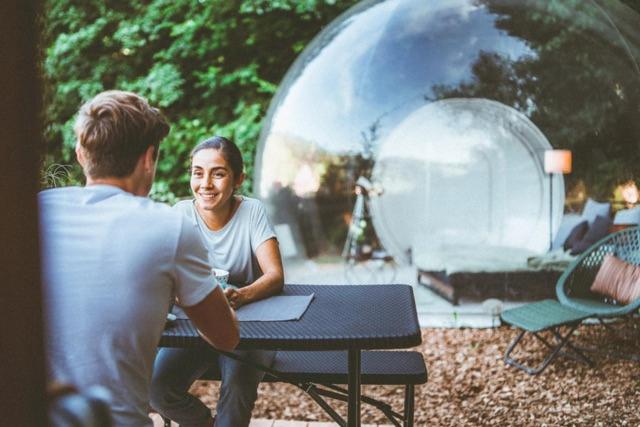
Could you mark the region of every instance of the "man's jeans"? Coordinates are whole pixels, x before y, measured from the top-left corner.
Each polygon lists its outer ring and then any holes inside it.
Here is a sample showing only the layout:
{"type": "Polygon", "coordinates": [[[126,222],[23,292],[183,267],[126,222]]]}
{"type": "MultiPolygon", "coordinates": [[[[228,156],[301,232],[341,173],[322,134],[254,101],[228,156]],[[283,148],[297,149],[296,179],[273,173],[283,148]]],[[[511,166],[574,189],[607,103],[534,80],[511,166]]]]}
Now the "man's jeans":
{"type": "MultiPolygon", "coordinates": [[[[217,369],[221,375],[220,397],[216,409],[216,427],[244,427],[249,425],[252,411],[257,395],[257,386],[264,376],[263,372],[243,363],[218,354],[214,350],[207,348],[184,349],[180,348],[161,348],[156,357],[151,388],[151,406],[162,415],[176,422],[182,427],[201,427],[211,420],[211,411],[197,398],[188,393],[190,386],[208,370],[217,369]]],[[[276,352],[271,351],[235,351],[236,354],[244,359],[253,361],[270,367],[276,352]]]]}

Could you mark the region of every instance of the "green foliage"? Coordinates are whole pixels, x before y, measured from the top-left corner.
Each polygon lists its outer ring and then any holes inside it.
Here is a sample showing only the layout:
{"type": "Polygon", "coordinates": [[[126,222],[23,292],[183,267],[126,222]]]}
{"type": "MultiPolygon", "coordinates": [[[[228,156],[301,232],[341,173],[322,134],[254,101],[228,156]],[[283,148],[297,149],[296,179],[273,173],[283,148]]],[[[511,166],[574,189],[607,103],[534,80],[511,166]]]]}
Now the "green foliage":
{"type": "Polygon", "coordinates": [[[47,144],[43,169],[43,186],[82,183],[82,173],[75,163],[73,125],[78,106],[104,89],[122,89],[138,92],[163,109],[172,124],[171,132],[162,145],[158,172],[152,195],[155,199],[172,202],[189,194],[187,173],[190,149],[199,141],[215,133],[232,138],[243,152],[247,175],[242,191],[251,193],[256,146],[267,107],[287,69],[302,49],[321,29],[355,1],[348,0],[150,0],[133,2],[88,0],[47,0],[43,9],[43,74],[45,87],[44,112],[47,144]]]}

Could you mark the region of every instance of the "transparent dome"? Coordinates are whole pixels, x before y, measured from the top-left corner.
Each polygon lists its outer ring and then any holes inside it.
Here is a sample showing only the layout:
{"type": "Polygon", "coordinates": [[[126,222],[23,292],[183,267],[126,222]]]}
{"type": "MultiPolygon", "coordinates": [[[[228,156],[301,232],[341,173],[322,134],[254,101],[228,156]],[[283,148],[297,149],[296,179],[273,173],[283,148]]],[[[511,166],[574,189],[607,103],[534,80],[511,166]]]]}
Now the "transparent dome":
{"type": "Polygon", "coordinates": [[[361,175],[371,180],[378,193],[370,202],[371,222],[382,244],[400,261],[419,246],[452,243],[504,246],[542,252],[549,246],[549,227],[557,228],[564,210],[564,182],[562,174],[546,175],[543,168],[544,151],[551,148],[571,149],[575,160],[571,179],[590,179],[608,159],[626,160],[623,147],[640,142],[640,33],[640,16],[619,2],[578,2],[462,0],[389,0],[362,2],[341,16],[315,38],[290,69],[270,107],[260,140],[255,174],[256,194],[266,201],[272,221],[288,234],[296,249],[286,252],[311,257],[327,253],[339,254],[344,244],[355,201],[354,185],[361,175]]]}

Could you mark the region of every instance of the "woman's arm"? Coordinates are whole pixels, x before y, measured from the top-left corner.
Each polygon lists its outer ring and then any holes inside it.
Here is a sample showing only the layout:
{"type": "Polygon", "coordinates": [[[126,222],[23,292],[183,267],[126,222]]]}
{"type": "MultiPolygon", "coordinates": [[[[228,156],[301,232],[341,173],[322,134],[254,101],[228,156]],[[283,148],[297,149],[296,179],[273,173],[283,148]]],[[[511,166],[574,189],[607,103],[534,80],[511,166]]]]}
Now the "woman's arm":
{"type": "Polygon", "coordinates": [[[282,290],[284,282],[284,275],[281,257],[278,244],[274,237],[263,242],[256,250],[256,257],[263,275],[249,285],[238,289],[229,288],[225,289],[225,294],[231,306],[236,309],[247,303],[263,299],[276,294],[282,290]]]}

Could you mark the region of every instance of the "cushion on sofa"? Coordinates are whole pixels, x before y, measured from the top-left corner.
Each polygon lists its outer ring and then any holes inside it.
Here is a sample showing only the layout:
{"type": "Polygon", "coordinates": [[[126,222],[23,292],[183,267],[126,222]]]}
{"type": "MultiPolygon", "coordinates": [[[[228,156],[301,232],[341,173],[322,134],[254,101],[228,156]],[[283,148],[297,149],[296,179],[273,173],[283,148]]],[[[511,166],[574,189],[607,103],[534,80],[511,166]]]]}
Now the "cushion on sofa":
{"type": "Polygon", "coordinates": [[[583,209],[581,216],[583,220],[587,220],[590,226],[594,223],[595,219],[599,216],[603,216],[607,217],[611,215],[610,214],[611,207],[610,203],[605,202],[601,203],[589,198],[586,203],[583,209]]]}
{"type": "Polygon", "coordinates": [[[555,250],[563,247],[563,246],[571,232],[579,223],[583,221],[580,215],[572,213],[563,215],[563,216],[558,229],[556,233],[551,246],[551,250],[555,250]]]}
{"type": "Polygon", "coordinates": [[[581,241],[589,230],[589,226],[587,221],[583,220],[576,225],[571,231],[565,241],[563,245],[564,250],[571,250],[577,243],[581,241]]]}
{"type": "Polygon", "coordinates": [[[577,255],[585,251],[589,247],[607,235],[612,222],[608,216],[597,216],[595,220],[587,232],[581,240],[573,245],[571,251],[571,255],[577,255]]]}
{"type": "Polygon", "coordinates": [[[618,225],[624,225],[633,224],[637,225],[640,224],[640,206],[631,209],[627,209],[619,210],[615,215],[614,219],[613,224],[618,225]]]}
{"type": "Polygon", "coordinates": [[[627,304],[640,297],[640,266],[628,263],[610,254],[606,254],[602,264],[591,287],[591,291],[613,299],[622,304],[627,304]]]}

